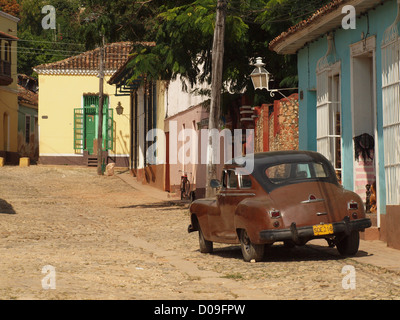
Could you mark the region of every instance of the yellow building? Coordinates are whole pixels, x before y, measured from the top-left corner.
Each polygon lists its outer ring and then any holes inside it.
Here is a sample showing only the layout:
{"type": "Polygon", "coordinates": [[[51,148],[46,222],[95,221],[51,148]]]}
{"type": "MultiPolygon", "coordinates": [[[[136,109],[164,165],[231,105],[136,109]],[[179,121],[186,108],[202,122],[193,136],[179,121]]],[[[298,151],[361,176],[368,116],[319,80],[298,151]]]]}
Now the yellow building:
{"type": "MultiPolygon", "coordinates": [[[[100,50],[96,49],[58,62],[38,66],[33,69],[39,74],[39,164],[90,165],[97,165],[98,110],[99,106],[99,56],[100,50]]],[[[109,85],[107,80],[125,63],[132,48],[131,42],[121,42],[107,45],[105,49],[105,58],[104,69],[105,73],[104,84],[103,150],[108,163],[114,163],[119,167],[128,167],[130,151],[130,98],[118,95],[115,86],[109,85]],[[120,115],[116,109],[119,105],[124,109],[120,115]]]]}
{"type": "Polygon", "coordinates": [[[0,11],[0,129],[0,157],[4,158],[6,163],[18,163],[19,158],[18,153],[18,98],[17,75],[17,24],[19,19],[6,13],[0,11]]]}

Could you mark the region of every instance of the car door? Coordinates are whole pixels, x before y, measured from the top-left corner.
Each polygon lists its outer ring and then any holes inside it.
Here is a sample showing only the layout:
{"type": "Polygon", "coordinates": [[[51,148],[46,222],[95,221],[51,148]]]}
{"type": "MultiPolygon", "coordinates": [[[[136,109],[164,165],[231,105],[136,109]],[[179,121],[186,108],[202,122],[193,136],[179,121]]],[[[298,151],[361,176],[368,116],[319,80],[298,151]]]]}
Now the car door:
{"type": "Polygon", "coordinates": [[[221,210],[224,207],[226,194],[227,190],[228,176],[227,170],[223,170],[222,175],[221,184],[221,188],[216,196],[216,210],[209,210],[208,215],[208,222],[211,236],[213,241],[221,241],[224,237],[224,226],[222,221],[221,210]]]}
{"type": "Polygon", "coordinates": [[[223,193],[221,193],[221,200],[220,207],[222,228],[223,230],[221,235],[224,239],[225,242],[230,242],[234,241],[237,237],[234,226],[234,214],[236,206],[238,190],[238,181],[237,176],[235,170],[226,170],[226,187],[223,193]]]}
{"type": "Polygon", "coordinates": [[[226,175],[226,187],[224,191],[222,196],[220,208],[221,216],[221,220],[223,227],[223,231],[222,235],[225,242],[232,243],[236,243],[238,240],[235,224],[235,214],[237,206],[245,199],[249,197],[255,196],[254,190],[252,190],[252,184],[250,176],[246,175],[241,175],[235,170],[227,170],[226,175]]]}

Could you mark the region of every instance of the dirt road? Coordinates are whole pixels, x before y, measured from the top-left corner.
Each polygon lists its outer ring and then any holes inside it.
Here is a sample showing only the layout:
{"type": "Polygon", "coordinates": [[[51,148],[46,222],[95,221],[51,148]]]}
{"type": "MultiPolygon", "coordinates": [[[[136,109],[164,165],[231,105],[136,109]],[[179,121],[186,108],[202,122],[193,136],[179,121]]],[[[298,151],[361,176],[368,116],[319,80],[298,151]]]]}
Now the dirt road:
{"type": "Polygon", "coordinates": [[[400,276],[395,273],[327,254],[318,250],[313,246],[291,249],[273,246],[263,262],[255,264],[244,263],[238,246],[217,245],[214,255],[199,254],[197,234],[187,234],[188,218],[187,209],[158,199],[153,194],[132,188],[118,177],[98,177],[95,170],[84,168],[32,166],[28,168],[10,167],[0,168],[0,299],[154,299],[169,300],[192,299],[196,300],[225,299],[400,299],[400,276]],[[357,271],[357,286],[355,290],[344,290],[342,284],[343,277],[342,270],[345,265],[353,265],[357,271]],[[54,273],[41,273],[44,266],[51,266],[54,273]]]}

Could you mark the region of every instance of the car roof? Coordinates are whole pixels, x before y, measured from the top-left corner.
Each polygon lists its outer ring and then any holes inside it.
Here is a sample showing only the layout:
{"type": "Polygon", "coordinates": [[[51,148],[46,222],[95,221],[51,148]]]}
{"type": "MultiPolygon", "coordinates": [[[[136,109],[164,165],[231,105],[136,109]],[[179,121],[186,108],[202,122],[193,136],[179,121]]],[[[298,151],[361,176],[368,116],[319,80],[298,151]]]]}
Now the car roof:
{"type": "MultiPolygon", "coordinates": [[[[249,167],[253,168],[252,175],[263,187],[268,193],[279,187],[267,181],[265,174],[266,169],[274,165],[286,163],[304,163],[311,162],[322,163],[329,172],[329,178],[326,182],[338,184],[336,177],[335,171],[331,163],[321,153],[310,151],[276,151],[272,152],[268,152],[251,154],[233,160],[233,167],[249,167]],[[254,161],[252,166],[248,166],[248,161],[254,161]]],[[[226,167],[232,167],[232,165],[228,166],[226,167]]]]}
{"type": "Polygon", "coordinates": [[[328,161],[324,156],[317,152],[309,151],[275,151],[271,152],[267,152],[251,154],[241,157],[237,158],[233,160],[234,165],[243,166],[244,161],[254,160],[254,167],[268,165],[285,163],[302,162],[308,162],[312,161],[317,162],[322,162],[326,163],[328,161]]]}

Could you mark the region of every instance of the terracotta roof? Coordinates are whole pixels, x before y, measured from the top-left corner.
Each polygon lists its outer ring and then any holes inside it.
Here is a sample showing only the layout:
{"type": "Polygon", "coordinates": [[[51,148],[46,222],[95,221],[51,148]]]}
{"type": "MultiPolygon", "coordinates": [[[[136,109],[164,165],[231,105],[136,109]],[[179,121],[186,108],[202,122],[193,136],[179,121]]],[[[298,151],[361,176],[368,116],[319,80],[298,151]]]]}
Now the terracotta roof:
{"type": "Polygon", "coordinates": [[[293,54],[304,46],[308,42],[314,40],[320,36],[341,26],[342,20],[344,16],[341,11],[341,8],[345,5],[352,5],[356,8],[357,16],[383,3],[382,0],[333,0],[333,1],[319,9],[306,19],[293,26],[270,42],[269,48],[274,51],[281,54],[293,54]]]}
{"type": "Polygon", "coordinates": [[[13,40],[19,40],[19,38],[15,36],[8,34],[4,32],[0,31],[0,38],[3,38],[13,40]]]}
{"type": "MultiPolygon", "coordinates": [[[[98,47],[97,49],[90,51],[53,63],[44,64],[34,67],[34,70],[39,74],[69,74],[92,75],[97,75],[99,70],[99,58],[100,51],[98,47]]],[[[111,75],[117,71],[124,64],[128,58],[133,46],[132,42],[120,42],[106,45],[105,48],[105,64],[104,69],[106,75],[111,75]]]]}
{"type": "Polygon", "coordinates": [[[18,85],[18,101],[21,103],[27,104],[33,106],[38,106],[38,94],[27,89],[20,85],[18,85]]]}

